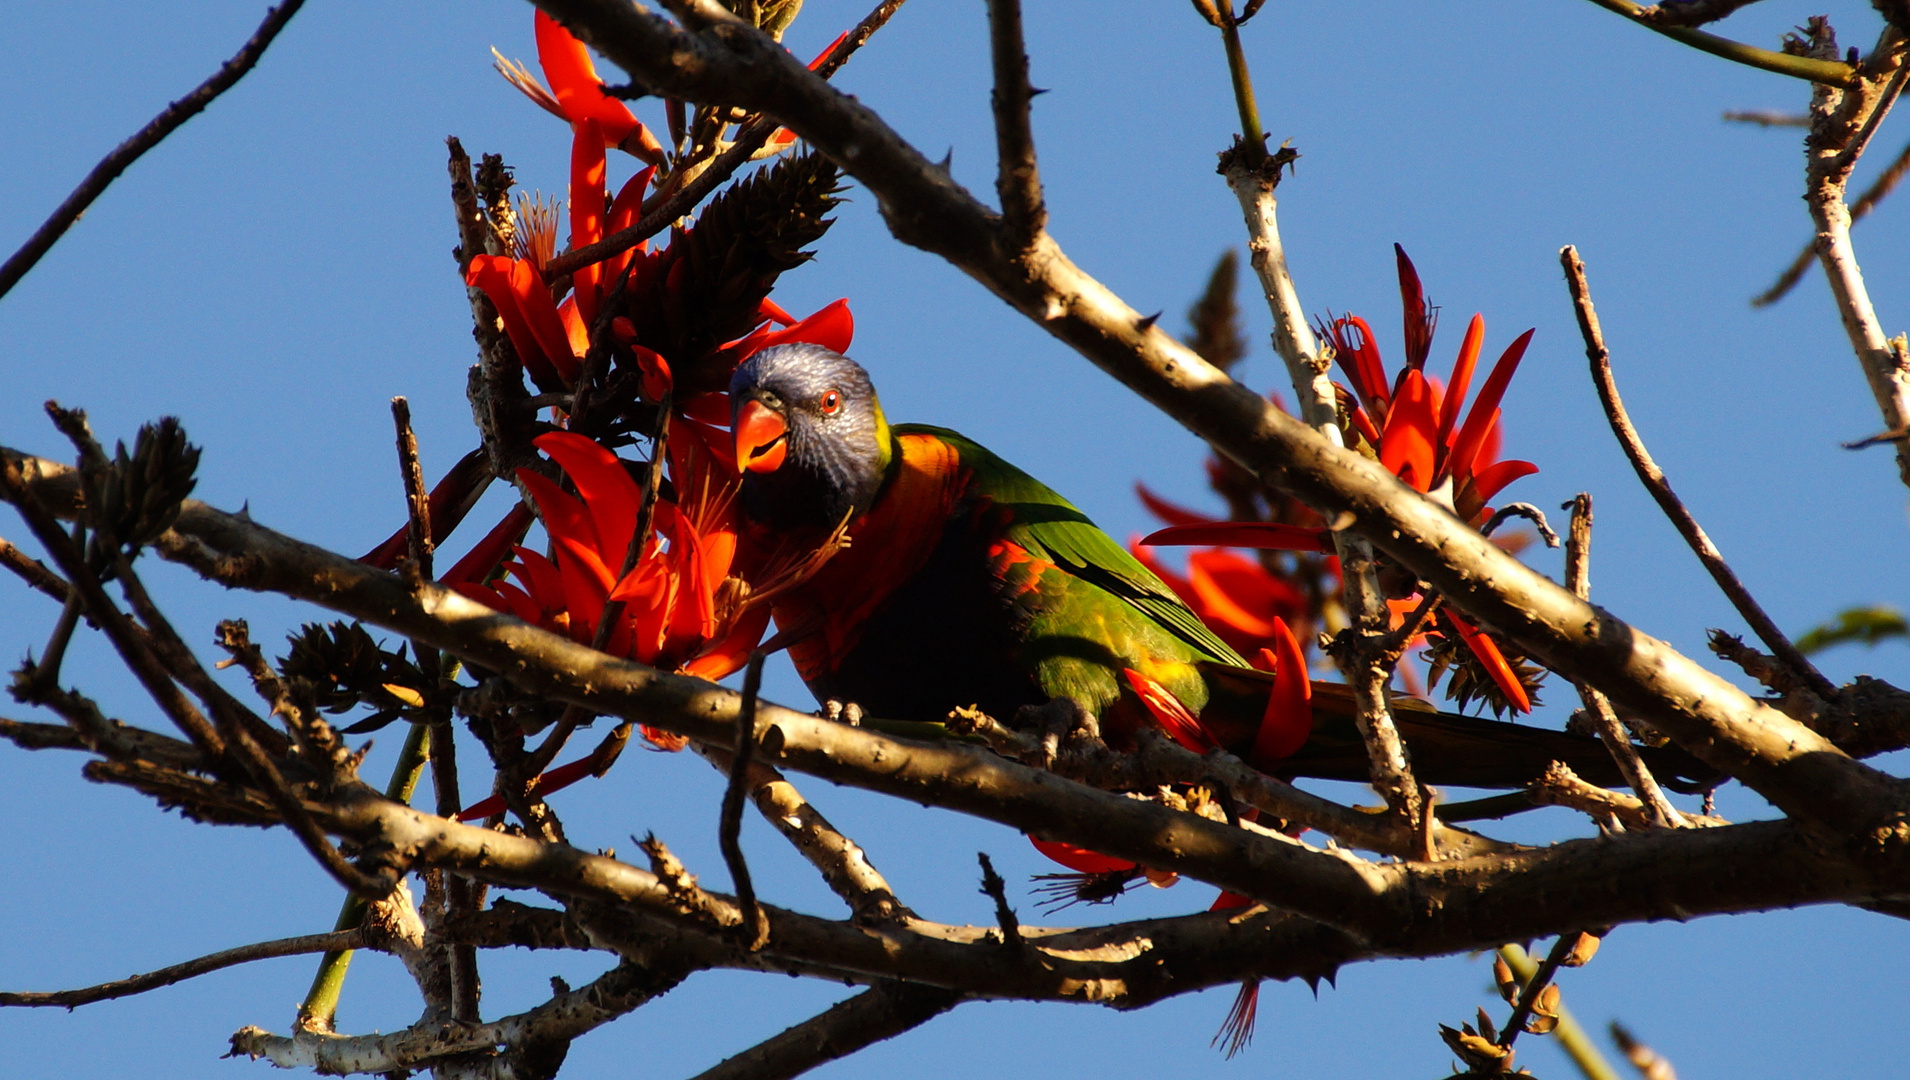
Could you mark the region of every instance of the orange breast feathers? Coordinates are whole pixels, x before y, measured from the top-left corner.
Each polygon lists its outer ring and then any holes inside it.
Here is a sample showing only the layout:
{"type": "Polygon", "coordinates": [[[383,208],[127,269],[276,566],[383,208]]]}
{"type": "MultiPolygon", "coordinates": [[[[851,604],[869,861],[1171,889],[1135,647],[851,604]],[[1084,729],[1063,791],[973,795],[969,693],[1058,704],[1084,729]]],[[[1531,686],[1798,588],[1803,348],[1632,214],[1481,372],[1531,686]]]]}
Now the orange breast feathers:
{"type": "Polygon", "coordinates": [[[832,557],[812,578],[772,603],[779,630],[800,635],[789,646],[790,655],[805,682],[834,670],[857,644],[863,627],[897,590],[919,572],[941,540],[951,513],[970,479],[956,449],[934,435],[905,434],[898,437],[901,465],[874,507],[849,529],[849,546],[832,557]]]}

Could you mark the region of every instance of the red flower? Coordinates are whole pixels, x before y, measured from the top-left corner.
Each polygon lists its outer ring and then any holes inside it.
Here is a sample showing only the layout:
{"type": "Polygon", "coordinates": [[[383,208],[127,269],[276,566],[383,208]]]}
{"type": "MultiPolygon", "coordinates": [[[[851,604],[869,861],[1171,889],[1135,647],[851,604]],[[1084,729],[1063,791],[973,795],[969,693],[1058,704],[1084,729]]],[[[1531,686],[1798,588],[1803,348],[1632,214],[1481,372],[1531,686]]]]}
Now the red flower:
{"type": "MultiPolygon", "coordinates": [[[[533,381],[545,390],[559,390],[574,384],[589,346],[589,330],[607,293],[632,259],[646,257],[642,246],[577,269],[571,275],[573,293],[560,305],[554,301],[542,275],[542,263],[531,250],[522,257],[479,255],[472,259],[466,275],[467,285],[483,289],[496,308],[514,348],[533,381]]],[[[613,202],[606,199],[605,182],[606,164],[596,119],[586,119],[575,128],[572,147],[570,197],[570,245],[573,250],[601,240],[606,233],[627,227],[639,217],[643,198],[655,169],[642,170],[626,183],[613,202]]]]}
{"type": "Polygon", "coordinates": [[[1353,389],[1339,388],[1351,415],[1353,431],[1401,481],[1448,502],[1461,519],[1478,524],[1488,513],[1487,501],[1514,480],[1539,471],[1530,462],[1497,460],[1500,401],[1535,331],[1528,330],[1505,349],[1460,425],[1460,414],[1485,338],[1483,316],[1473,315],[1447,385],[1443,389],[1424,375],[1435,319],[1428,310],[1420,280],[1409,258],[1395,245],[1403,308],[1407,364],[1389,385],[1371,326],[1350,314],[1319,326],[1320,334],[1332,341],[1339,364],[1353,389]]]}

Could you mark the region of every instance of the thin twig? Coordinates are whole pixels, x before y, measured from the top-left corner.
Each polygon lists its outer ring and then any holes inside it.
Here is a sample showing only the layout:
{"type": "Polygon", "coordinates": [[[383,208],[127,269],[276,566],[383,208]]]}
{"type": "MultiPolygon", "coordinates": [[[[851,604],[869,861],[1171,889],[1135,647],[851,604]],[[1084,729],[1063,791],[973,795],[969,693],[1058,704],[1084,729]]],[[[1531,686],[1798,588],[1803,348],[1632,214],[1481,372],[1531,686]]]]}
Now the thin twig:
{"type": "MultiPolygon", "coordinates": [[[[1910,170],[1910,142],[1849,208],[1851,225],[1861,220],[1884,198],[1888,196],[1910,170]]],[[[1800,280],[1817,254],[1816,241],[1812,240],[1805,245],[1772,287],[1751,300],[1752,307],[1768,306],[1785,296],[1800,280]]],[[[1809,118],[1804,118],[1804,122],[1796,126],[1806,126],[1809,118]]]]}
{"type": "Polygon", "coordinates": [[[1724,558],[1674,492],[1664,474],[1650,456],[1624,408],[1611,369],[1610,356],[1591,300],[1584,266],[1574,247],[1567,245],[1560,252],[1598,394],[1614,435],[1645,487],[1739,613],[1767,647],[1823,698],[1831,697],[1836,689],[1776,626],[1730,568],[1724,558]]]}
{"type": "Polygon", "coordinates": [[[1721,118],[1727,122],[1755,124],[1763,128],[1778,127],[1809,127],[1808,115],[1791,113],[1783,113],[1772,111],[1740,110],[1724,112],[1721,118]]]}
{"type": "MultiPolygon", "coordinates": [[[[1685,824],[1683,815],[1669,800],[1640,756],[1605,696],[1590,684],[1581,682],[1577,686],[1581,699],[1593,721],[1599,736],[1622,774],[1650,812],[1655,824],[1666,827],[1678,827],[1685,824]]],[[[1581,599],[1589,599],[1589,558],[1593,520],[1591,495],[1582,491],[1568,505],[1571,509],[1565,572],[1567,586],[1581,599]]]]}
{"type": "Polygon", "coordinates": [[[743,913],[743,924],[748,930],[748,947],[753,953],[767,943],[769,928],[767,918],[758,902],[740,842],[742,804],[746,795],[749,766],[756,744],[756,709],[765,655],[759,650],[752,653],[745,674],[742,705],[736,719],[735,738],[728,786],[722,801],[719,823],[719,840],[722,853],[736,889],[737,902],[743,913]]]}
{"type": "Polygon", "coordinates": [[[72,590],[67,583],[38,560],[27,555],[10,542],[0,538],[0,565],[13,572],[30,586],[57,601],[64,603],[72,596],[72,590]]]}
{"type": "Polygon", "coordinates": [[[1753,47],[1700,30],[1681,26],[1656,24],[1646,16],[1646,9],[1631,0],[1591,0],[1596,4],[1690,47],[1748,66],[1817,83],[1841,86],[1851,85],[1857,78],[1857,71],[1851,65],[1832,60],[1800,56],[1753,47]]]}
{"type": "Polygon", "coordinates": [[[0,296],[4,296],[33,267],[127,167],[237,83],[254,66],[278,34],[302,5],[305,0],[288,0],[269,10],[261,24],[242,48],[193,91],[169,105],[141,129],[103,158],[29,239],[0,267],[0,296]]]}
{"type": "Polygon", "coordinates": [[[985,852],[978,852],[978,859],[982,874],[981,893],[994,901],[996,917],[1003,944],[1012,948],[1019,948],[1024,944],[1017,916],[1009,904],[1005,891],[1005,882],[995,870],[989,857],[985,852]]]}
{"type": "Polygon", "coordinates": [[[1500,507],[1480,530],[1483,535],[1490,535],[1511,518],[1516,516],[1529,521],[1534,527],[1547,547],[1556,548],[1560,546],[1559,537],[1551,528],[1543,512],[1532,504],[1524,502],[1513,502],[1500,507]]]}
{"type": "MultiPolygon", "coordinates": [[[[1230,8],[1218,18],[1227,47],[1233,89],[1245,135],[1221,156],[1220,170],[1242,209],[1253,264],[1274,321],[1273,346],[1287,368],[1305,422],[1335,446],[1344,446],[1329,364],[1311,330],[1286,262],[1278,228],[1276,191],[1281,169],[1297,155],[1285,147],[1272,157],[1266,153],[1244,53],[1239,50],[1237,23],[1230,8]]],[[[1373,785],[1394,812],[1416,831],[1422,810],[1406,747],[1398,732],[1384,691],[1392,673],[1378,661],[1384,651],[1391,615],[1378,582],[1378,568],[1371,542],[1349,530],[1338,530],[1333,535],[1341,563],[1344,606],[1354,625],[1343,637],[1342,655],[1336,659],[1353,689],[1356,704],[1355,719],[1369,756],[1373,785]]]]}
{"type": "Polygon", "coordinates": [[[1047,218],[1031,125],[1031,103],[1035,92],[1030,85],[1020,0],[989,0],[988,11],[994,78],[992,101],[998,156],[997,188],[1005,234],[1010,243],[1026,248],[1045,228],[1047,218]]]}
{"type": "MultiPolygon", "coordinates": [[[[1618,1074],[1565,1006],[1561,1005],[1557,1008],[1558,1017],[1557,1025],[1552,1034],[1586,1080],[1620,1080],[1618,1074]]],[[[1498,948],[1498,954],[1521,980],[1530,980],[1537,975],[1537,965],[1520,945],[1512,944],[1498,948]]]]}
{"type": "Polygon", "coordinates": [[[902,6],[905,0],[883,0],[852,29],[846,37],[815,70],[817,75],[825,79],[831,78],[848,61],[852,54],[865,44],[902,6]]]}
{"type": "Polygon", "coordinates": [[[54,992],[0,992],[0,1006],[35,1007],[59,1006],[70,1009],[99,1001],[131,996],[225,968],[257,960],[321,952],[332,949],[364,947],[363,930],[354,929],[278,939],[225,950],[151,972],[80,989],[54,992]]]}
{"type": "Polygon", "coordinates": [[[1637,1070],[1642,1080],[1678,1080],[1675,1071],[1667,1059],[1639,1040],[1619,1022],[1615,1020],[1608,1025],[1611,1037],[1632,1066],[1637,1070]]]}
{"type": "MultiPolygon", "coordinates": [[[[1810,108],[1812,123],[1806,139],[1806,203],[1816,230],[1815,249],[1848,338],[1887,429],[1910,427],[1910,345],[1902,334],[1890,339],[1883,329],[1864,280],[1850,232],[1852,216],[1844,201],[1848,183],[1861,151],[1902,88],[1906,68],[1906,40],[1894,25],[1887,26],[1863,67],[1863,76],[1846,88],[1819,86],[1813,90],[1810,108]]],[[[1810,48],[1817,55],[1835,55],[1837,44],[1827,22],[1820,18],[1810,21],[1810,48]]],[[[1901,482],[1910,487],[1910,443],[1897,445],[1895,456],[1901,482]]]]}
{"type": "Polygon", "coordinates": [[[1559,935],[1545,959],[1534,973],[1525,978],[1521,994],[1502,1030],[1499,1045],[1509,1051],[1529,1019],[1540,996],[1551,983],[1558,970],[1576,946],[1579,933],[1573,932],[1559,935]]]}
{"type": "Polygon", "coordinates": [[[429,507],[429,498],[419,457],[419,447],[412,425],[408,400],[402,396],[392,397],[391,404],[401,476],[408,511],[407,550],[410,561],[419,580],[433,580],[432,560],[436,537],[432,536],[429,507]]]}

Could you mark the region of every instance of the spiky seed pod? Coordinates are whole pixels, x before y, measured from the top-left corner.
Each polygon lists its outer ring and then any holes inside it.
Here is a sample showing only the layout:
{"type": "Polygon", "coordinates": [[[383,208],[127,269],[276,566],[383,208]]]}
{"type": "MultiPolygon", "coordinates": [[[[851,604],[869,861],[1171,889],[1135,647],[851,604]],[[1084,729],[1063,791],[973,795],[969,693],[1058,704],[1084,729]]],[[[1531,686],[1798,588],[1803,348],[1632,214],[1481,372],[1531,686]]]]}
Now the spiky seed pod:
{"type": "Polygon", "coordinates": [[[626,311],[637,332],[637,340],[670,360],[680,396],[725,388],[731,366],[714,354],[719,346],[752,330],[758,308],[780,275],[814,256],[804,248],[820,239],[834,221],[827,216],[837,203],[839,171],[827,158],[811,153],[783,160],[729,187],[706,206],[690,229],[676,232],[649,276],[650,287],[631,299],[626,311]]]}
{"type": "Polygon", "coordinates": [[[278,664],[285,680],[306,691],[320,708],[338,715],[362,703],[381,710],[372,720],[345,730],[351,733],[374,729],[398,715],[398,710],[420,706],[433,681],[405,656],[402,646],[396,653],[385,649],[358,623],[335,622],[328,624],[308,623],[289,637],[290,651],[278,664]]]}
{"type": "MultiPolygon", "coordinates": [[[[1502,718],[1515,708],[1484,666],[1467,646],[1442,611],[1434,620],[1439,632],[1430,638],[1430,647],[1421,654],[1430,667],[1428,687],[1436,686],[1443,673],[1451,672],[1445,695],[1462,711],[1474,700],[1483,701],[1496,717],[1502,718]]],[[[1541,703],[1537,693],[1548,672],[1521,653],[1507,641],[1495,639],[1508,665],[1525,690],[1531,704],[1535,707],[1541,703]]]]}
{"type": "Polygon", "coordinates": [[[96,533],[96,557],[108,563],[122,547],[136,549],[155,540],[176,522],[183,500],[194,490],[201,449],[189,443],[177,418],[165,416],[155,423],[141,426],[130,454],[124,442],[117,443],[114,458],[103,467],[85,470],[87,523],[96,533]]]}

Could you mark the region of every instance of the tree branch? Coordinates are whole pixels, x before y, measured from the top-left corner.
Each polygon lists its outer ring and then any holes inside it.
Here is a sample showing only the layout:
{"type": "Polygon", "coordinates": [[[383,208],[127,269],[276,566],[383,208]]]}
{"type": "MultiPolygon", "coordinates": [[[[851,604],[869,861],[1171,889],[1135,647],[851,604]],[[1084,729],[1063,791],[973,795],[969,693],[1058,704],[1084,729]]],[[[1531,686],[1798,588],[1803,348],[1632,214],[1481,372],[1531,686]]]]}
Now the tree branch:
{"type": "Polygon", "coordinates": [[[229,949],[144,974],[80,989],[55,992],[0,992],[0,1006],[41,1007],[57,1006],[70,1009],[99,1001],[131,996],[225,968],[263,959],[344,949],[366,947],[362,930],[348,930],[278,939],[229,949]]]}
{"type": "Polygon", "coordinates": [[[1832,60],[1807,57],[1757,48],[1686,26],[1660,22],[1649,15],[1647,9],[1631,0],[1591,0],[1596,4],[1692,48],[1752,67],[1820,84],[1849,85],[1857,78],[1857,72],[1851,65],[1832,60]]]}
{"type": "Polygon", "coordinates": [[[1001,206],[1004,238],[1013,250],[1026,250],[1035,236],[1044,231],[1047,219],[1031,126],[1031,103],[1035,92],[1029,82],[1029,64],[1025,49],[1020,0],[989,0],[988,7],[994,87],[991,97],[998,154],[997,190],[1001,206]]]}
{"type": "Polygon", "coordinates": [[[4,264],[0,264],[0,296],[4,296],[24,277],[105,190],[132,163],[205,108],[248,73],[305,0],[287,0],[269,10],[261,24],[245,44],[212,75],[192,91],[171,104],[99,162],[40,227],[4,264]]]}
{"type": "Polygon", "coordinates": [[[1573,246],[1562,247],[1560,254],[1598,395],[1614,434],[1638,478],[1748,625],[1802,682],[1823,698],[1835,694],[1835,688],[1776,626],[1725,561],[1721,553],[1674,492],[1664,474],[1651,457],[1625,409],[1611,369],[1610,357],[1590,295],[1584,266],[1573,246]]]}
{"type": "Polygon", "coordinates": [[[693,1080],[779,1080],[795,1076],[924,1024],[962,1001],[962,996],[951,991],[885,981],[697,1075],[693,1080]]]}

